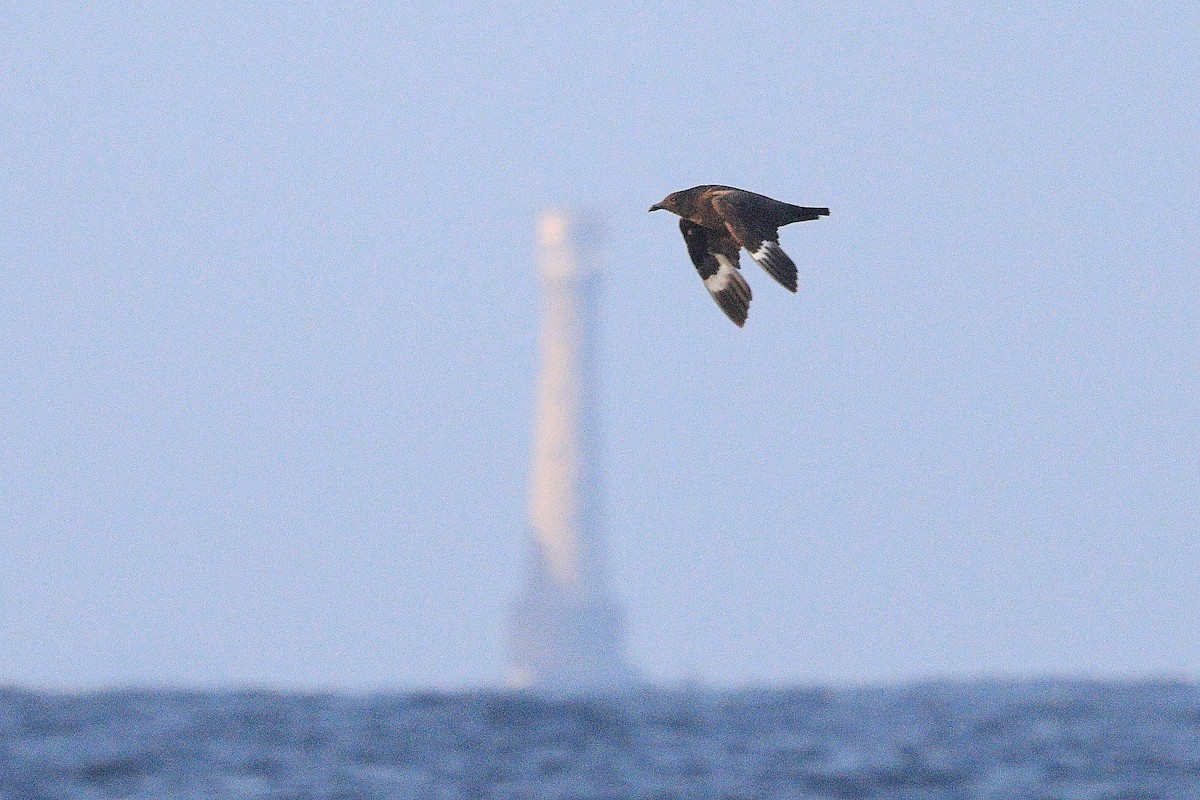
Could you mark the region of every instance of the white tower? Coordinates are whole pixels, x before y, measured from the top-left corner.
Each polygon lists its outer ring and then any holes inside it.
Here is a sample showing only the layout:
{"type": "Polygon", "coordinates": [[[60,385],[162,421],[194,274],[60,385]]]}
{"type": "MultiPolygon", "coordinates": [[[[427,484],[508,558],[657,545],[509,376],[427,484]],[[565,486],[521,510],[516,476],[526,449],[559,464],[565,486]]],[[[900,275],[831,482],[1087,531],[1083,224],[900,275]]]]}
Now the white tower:
{"type": "Polygon", "coordinates": [[[513,636],[513,685],[520,688],[569,693],[610,690],[630,684],[632,676],[623,659],[621,623],[618,611],[607,597],[601,534],[599,439],[596,414],[595,365],[596,315],[600,283],[596,231],[586,229],[576,217],[562,212],[545,212],[538,223],[539,263],[542,285],[541,372],[537,398],[530,508],[533,535],[527,588],[516,609],[513,636]]]}

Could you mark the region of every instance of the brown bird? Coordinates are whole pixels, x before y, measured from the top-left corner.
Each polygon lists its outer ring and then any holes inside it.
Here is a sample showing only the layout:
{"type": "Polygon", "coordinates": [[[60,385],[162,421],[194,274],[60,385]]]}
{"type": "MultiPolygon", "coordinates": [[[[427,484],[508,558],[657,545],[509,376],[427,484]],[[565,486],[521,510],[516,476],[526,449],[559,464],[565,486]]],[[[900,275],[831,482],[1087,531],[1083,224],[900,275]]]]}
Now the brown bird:
{"type": "Polygon", "coordinates": [[[719,306],[737,326],[744,326],[752,295],[748,285],[740,273],[739,252],[741,247],[779,283],[792,292],[797,290],[797,270],[793,261],[778,245],[778,228],[791,223],[812,220],[829,215],[829,209],[791,205],[756,193],[721,185],[703,185],[672,193],[648,210],[665,209],[680,216],[680,226],[689,254],[707,289],[719,306]]]}

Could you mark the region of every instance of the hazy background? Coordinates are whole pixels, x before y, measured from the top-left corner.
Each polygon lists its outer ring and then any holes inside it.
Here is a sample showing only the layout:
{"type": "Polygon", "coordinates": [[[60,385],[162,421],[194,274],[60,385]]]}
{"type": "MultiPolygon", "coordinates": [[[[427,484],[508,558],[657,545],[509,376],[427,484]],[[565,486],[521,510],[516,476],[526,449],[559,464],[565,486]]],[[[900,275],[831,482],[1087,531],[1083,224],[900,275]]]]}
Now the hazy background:
{"type": "Polygon", "coordinates": [[[505,672],[508,613],[521,585],[536,348],[535,216],[545,205],[583,205],[607,219],[609,280],[603,320],[612,590],[627,612],[632,660],[653,680],[718,683],[875,681],[944,676],[1055,674],[1121,676],[1200,675],[1200,492],[1200,137],[1200,14],[1190,2],[1155,11],[1127,4],[925,4],[558,3],[430,4],[111,4],[0,11],[0,682],[39,686],[263,684],[286,687],[452,687],[499,683],[505,672]],[[756,298],[747,328],[735,330],[704,292],[672,217],[644,210],[670,191],[705,182],[731,183],[798,203],[832,207],[832,217],[783,230],[783,244],[800,266],[801,293],[791,297],[744,258],[756,298]]]}

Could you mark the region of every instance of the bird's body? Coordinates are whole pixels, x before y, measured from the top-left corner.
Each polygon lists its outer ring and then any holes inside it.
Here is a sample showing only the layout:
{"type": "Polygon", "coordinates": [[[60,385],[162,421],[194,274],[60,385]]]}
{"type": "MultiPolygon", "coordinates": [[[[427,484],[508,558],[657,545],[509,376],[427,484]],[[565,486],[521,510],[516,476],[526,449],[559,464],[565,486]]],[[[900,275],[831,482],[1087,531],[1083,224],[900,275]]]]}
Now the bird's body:
{"type": "Polygon", "coordinates": [[[778,228],[794,222],[813,220],[829,214],[829,209],[791,205],[756,193],[721,185],[703,185],[670,194],[649,210],[666,209],[680,216],[680,226],[690,256],[713,299],[739,328],[745,323],[752,293],[739,271],[739,252],[742,247],[777,281],[792,292],[798,287],[796,266],[778,245],[778,228]]]}

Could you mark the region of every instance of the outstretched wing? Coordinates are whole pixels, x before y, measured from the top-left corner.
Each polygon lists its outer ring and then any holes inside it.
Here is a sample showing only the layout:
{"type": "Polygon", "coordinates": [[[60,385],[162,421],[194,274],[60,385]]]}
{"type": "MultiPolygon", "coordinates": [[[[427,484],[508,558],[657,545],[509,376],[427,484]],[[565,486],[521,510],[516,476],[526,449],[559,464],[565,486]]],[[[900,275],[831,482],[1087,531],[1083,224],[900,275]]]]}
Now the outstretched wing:
{"type": "Polygon", "coordinates": [[[746,320],[752,295],[749,287],[739,270],[739,244],[728,233],[698,225],[686,219],[680,219],[680,228],[686,243],[689,255],[709,292],[718,305],[737,326],[742,327],[746,320]]]}
{"type": "Polygon", "coordinates": [[[778,226],[781,206],[791,207],[767,197],[739,190],[717,192],[712,199],[712,206],[724,221],[732,237],[749,252],[752,258],[778,282],[793,293],[797,291],[797,269],[793,261],[780,247],[778,241],[778,226]]]}

